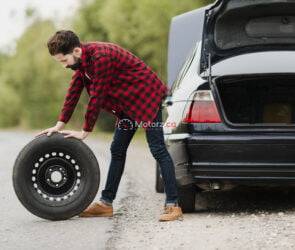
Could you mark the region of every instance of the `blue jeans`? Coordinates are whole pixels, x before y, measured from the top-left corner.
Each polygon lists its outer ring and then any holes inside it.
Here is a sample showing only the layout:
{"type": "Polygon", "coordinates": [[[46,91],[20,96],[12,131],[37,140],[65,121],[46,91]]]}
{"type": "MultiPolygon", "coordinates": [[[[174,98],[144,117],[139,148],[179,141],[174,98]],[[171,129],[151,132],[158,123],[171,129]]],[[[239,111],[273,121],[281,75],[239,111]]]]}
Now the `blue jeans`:
{"type": "MultiPolygon", "coordinates": [[[[110,205],[111,205],[116,196],[118,188],[124,169],[127,149],[138,127],[137,123],[124,114],[122,114],[118,123],[117,124],[110,150],[111,150],[111,160],[108,172],[106,184],[101,196],[100,200],[110,205]]],[[[168,152],[165,145],[164,140],[162,122],[162,113],[161,106],[153,122],[156,126],[148,126],[146,129],[146,137],[151,153],[159,165],[163,179],[166,196],[165,204],[178,204],[178,198],[174,164],[171,157],[168,152]]]]}

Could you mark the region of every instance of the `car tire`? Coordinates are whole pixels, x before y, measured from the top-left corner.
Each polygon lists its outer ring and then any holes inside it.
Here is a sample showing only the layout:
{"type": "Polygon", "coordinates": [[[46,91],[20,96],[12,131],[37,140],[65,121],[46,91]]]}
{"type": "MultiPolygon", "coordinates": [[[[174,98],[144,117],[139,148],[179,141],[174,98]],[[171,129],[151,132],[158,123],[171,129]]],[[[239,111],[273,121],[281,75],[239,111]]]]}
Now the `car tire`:
{"type": "Polygon", "coordinates": [[[156,181],[155,188],[157,193],[164,193],[164,183],[161,175],[161,171],[160,167],[158,163],[156,163],[156,181]]]}
{"type": "Polygon", "coordinates": [[[14,163],[12,180],[15,192],[19,200],[26,209],[33,214],[39,217],[50,220],[63,220],[68,219],[80,213],[92,202],[96,195],[99,187],[100,179],[100,172],[98,163],[96,157],[88,146],[80,140],[75,138],[64,138],[64,134],[54,133],[50,136],[44,134],[35,138],[24,147],[18,155],[14,163]]]}
{"type": "Polygon", "coordinates": [[[182,186],[178,187],[178,194],[179,204],[182,209],[183,212],[186,213],[191,213],[195,211],[195,206],[197,187],[194,185],[190,185],[188,186],[182,186]]]}

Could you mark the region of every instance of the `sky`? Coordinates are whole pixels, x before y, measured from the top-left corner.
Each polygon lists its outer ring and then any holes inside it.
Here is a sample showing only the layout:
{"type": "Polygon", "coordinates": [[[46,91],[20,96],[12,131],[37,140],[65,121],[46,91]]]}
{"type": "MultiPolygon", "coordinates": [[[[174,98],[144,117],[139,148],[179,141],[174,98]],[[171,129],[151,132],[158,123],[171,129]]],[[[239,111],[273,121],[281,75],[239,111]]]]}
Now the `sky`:
{"type": "Polygon", "coordinates": [[[7,1],[2,1],[0,11],[0,50],[6,49],[12,49],[15,43],[15,41],[22,33],[25,29],[27,24],[25,11],[28,7],[30,8],[34,8],[39,15],[44,18],[50,18],[54,19],[57,23],[61,22],[67,17],[72,15],[79,5],[80,0],[9,0],[7,1]]]}

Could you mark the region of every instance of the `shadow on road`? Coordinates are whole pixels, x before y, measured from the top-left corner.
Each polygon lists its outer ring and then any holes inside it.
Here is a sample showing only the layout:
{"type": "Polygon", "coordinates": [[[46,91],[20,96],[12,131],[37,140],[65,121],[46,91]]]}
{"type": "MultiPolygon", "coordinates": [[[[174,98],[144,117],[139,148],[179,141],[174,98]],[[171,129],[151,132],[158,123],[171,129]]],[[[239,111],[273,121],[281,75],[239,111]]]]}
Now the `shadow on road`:
{"type": "Polygon", "coordinates": [[[294,211],[295,205],[295,190],[294,186],[293,189],[288,187],[281,188],[275,187],[277,188],[245,187],[238,187],[231,190],[223,191],[216,191],[202,192],[197,194],[196,201],[196,212],[203,212],[226,213],[239,213],[243,212],[247,213],[270,212],[268,213],[277,212],[283,212],[294,211]]]}

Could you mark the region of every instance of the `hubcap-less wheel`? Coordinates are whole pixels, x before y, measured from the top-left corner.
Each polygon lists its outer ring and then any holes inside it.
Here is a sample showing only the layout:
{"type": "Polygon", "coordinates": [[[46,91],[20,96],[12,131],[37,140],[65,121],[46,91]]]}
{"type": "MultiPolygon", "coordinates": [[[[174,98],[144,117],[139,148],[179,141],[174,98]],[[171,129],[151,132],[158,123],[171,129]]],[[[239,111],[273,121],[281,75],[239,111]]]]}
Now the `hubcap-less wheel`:
{"type": "Polygon", "coordinates": [[[63,152],[50,152],[42,156],[33,164],[32,175],[32,184],[35,190],[43,199],[57,202],[65,200],[73,196],[75,192],[79,189],[81,181],[81,175],[80,168],[75,159],[68,154],[66,154],[63,152]]]}
{"type": "Polygon", "coordinates": [[[68,219],[79,214],[90,205],[97,193],[100,180],[100,175],[99,166],[96,157],[88,146],[83,142],[75,138],[65,138],[61,133],[55,133],[50,136],[43,135],[34,139],[25,146],[18,155],[15,161],[13,171],[13,187],[18,198],[25,208],[35,215],[50,220],[61,220],[68,219]]]}

